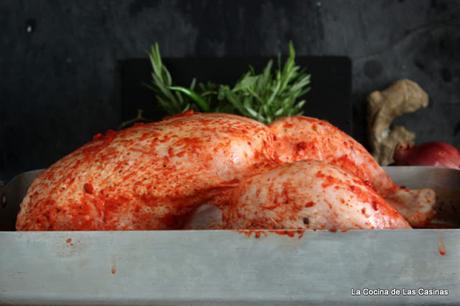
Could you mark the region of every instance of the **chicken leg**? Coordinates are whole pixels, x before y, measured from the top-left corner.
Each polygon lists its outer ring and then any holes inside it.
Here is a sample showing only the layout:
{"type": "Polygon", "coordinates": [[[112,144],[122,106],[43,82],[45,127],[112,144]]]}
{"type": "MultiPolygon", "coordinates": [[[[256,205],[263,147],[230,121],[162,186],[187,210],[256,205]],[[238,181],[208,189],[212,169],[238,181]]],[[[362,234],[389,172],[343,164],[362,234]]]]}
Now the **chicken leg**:
{"type": "Polygon", "coordinates": [[[244,180],[233,190],[229,205],[223,208],[223,220],[224,228],[237,229],[319,229],[338,230],[361,229],[400,229],[411,228],[405,219],[370,187],[358,178],[336,167],[323,162],[310,160],[287,164],[261,174],[256,175],[244,180]]]}
{"type": "Polygon", "coordinates": [[[419,227],[427,223],[434,216],[435,193],[430,189],[410,190],[406,188],[402,188],[395,184],[362,145],[346,134],[327,122],[314,118],[299,116],[279,119],[269,126],[276,136],[275,143],[277,158],[284,162],[292,162],[311,159],[318,160],[337,166],[349,173],[355,175],[374,188],[377,193],[384,198],[404,216],[412,226],[419,227]]]}

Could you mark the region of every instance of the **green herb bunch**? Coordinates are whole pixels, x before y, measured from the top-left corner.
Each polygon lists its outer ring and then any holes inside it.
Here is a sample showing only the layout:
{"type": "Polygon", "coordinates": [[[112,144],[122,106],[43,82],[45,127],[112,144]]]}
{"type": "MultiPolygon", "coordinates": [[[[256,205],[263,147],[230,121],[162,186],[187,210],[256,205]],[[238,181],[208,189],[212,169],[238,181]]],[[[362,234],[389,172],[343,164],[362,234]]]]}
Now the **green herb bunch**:
{"type": "Polygon", "coordinates": [[[150,87],[155,93],[156,100],[168,114],[176,114],[191,109],[203,112],[219,112],[234,113],[246,116],[267,124],[280,117],[290,116],[302,114],[302,108],[305,103],[303,98],[310,88],[310,75],[300,69],[295,63],[295,51],[291,42],[289,46],[289,56],[282,68],[280,58],[278,58],[278,68],[273,73],[273,61],[269,61],[260,75],[251,68],[233,86],[221,84],[205,83],[197,83],[195,79],[188,88],[174,85],[170,74],[162,61],[158,43],[150,48],[149,56],[152,67],[152,83],[150,87]]]}

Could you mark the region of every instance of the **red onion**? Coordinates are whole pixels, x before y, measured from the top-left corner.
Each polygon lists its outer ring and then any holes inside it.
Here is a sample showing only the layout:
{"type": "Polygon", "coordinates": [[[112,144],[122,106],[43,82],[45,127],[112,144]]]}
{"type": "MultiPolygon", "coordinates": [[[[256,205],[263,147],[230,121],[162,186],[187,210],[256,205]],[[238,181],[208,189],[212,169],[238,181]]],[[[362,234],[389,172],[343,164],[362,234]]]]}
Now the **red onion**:
{"type": "Polygon", "coordinates": [[[455,147],[449,144],[441,142],[432,142],[413,146],[399,146],[395,151],[394,157],[396,165],[419,165],[443,167],[449,168],[460,169],[460,151],[455,147]]]}

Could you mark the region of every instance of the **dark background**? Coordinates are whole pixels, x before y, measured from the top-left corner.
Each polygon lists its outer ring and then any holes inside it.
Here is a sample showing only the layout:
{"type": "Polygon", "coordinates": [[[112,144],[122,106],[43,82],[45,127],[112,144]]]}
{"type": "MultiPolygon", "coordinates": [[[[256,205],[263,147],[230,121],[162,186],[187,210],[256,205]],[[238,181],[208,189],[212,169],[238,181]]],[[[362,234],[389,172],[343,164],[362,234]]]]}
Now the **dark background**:
{"type": "Polygon", "coordinates": [[[154,1],[132,0],[126,1],[0,0],[0,179],[7,179],[19,171],[44,167],[85,142],[95,133],[110,128],[116,128],[121,120],[121,105],[119,95],[118,60],[145,57],[145,52],[152,42],[159,41],[164,57],[201,57],[272,56],[286,51],[288,41],[293,40],[299,55],[345,55],[351,58],[353,65],[353,136],[365,144],[365,98],[370,91],[383,88],[398,79],[409,78],[419,83],[430,95],[430,107],[397,120],[416,132],[418,142],[441,140],[460,146],[460,1],[380,0],[343,1],[339,0],[317,1],[223,1],[209,0],[181,1],[154,1]]]}

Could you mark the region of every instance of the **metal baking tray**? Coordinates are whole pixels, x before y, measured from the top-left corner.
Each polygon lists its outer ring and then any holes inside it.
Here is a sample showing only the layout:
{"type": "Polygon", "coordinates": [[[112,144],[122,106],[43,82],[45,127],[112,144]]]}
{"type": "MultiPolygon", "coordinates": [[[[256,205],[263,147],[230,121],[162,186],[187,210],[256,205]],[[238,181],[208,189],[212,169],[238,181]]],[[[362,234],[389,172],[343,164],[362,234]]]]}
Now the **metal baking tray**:
{"type": "MultiPolygon", "coordinates": [[[[19,204],[33,178],[38,174],[34,171],[19,175],[0,190],[2,201],[0,221],[0,304],[37,305],[370,305],[413,305],[460,305],[460,228],[383,231],[352,231],[341,233],[314,231],[291,237],[280,232],[262,231],[260,235],[249,232],[225,231],[142,231],[118,232],[12,232],[19,204]]],[[[437,190],[439,206],[445,207],[439,212],[455,227],[459,220],[460,202],[460,171],[428,167],[389,167],[385,168],[396,182],[411,188],[428,187],[437,190]]]]}

